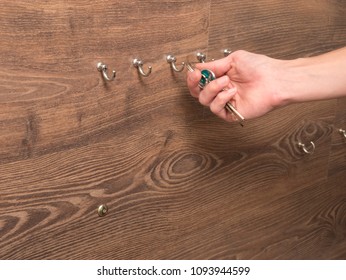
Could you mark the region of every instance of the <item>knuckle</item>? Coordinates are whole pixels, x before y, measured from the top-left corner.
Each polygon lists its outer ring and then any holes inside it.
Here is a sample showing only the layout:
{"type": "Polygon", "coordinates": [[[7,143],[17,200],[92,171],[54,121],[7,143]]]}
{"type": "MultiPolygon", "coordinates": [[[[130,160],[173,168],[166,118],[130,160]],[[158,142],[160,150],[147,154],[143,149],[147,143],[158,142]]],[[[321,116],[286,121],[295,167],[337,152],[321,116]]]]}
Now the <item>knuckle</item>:
{"type": "Polygon", "coordinates": [[[244,50],[238,50],[234,52],[231,54],[231,55],[235,57],[241,57],[247,54],[248,52],[244,50]]]}
{"type": "Polygon", "coordinates": [[[227,76],[223,76],[220,78],[215,80],[215,81],[214,85],[213,85],[216,91],[221,91],[223,88],[227,86],[230,81],[229,77],[227,76]]]}
{"type": "Polygon", "coordinates": [[[192,97],[197,98],[199,97],[199,93],[193,90],[191,90],[190,93],[192,97]]]}
{"type": "Polygon", "coordinates": [[[215,93],[220,91],[219,88],[220,90],[220,85],[218,80],[215,80],[211,82],[206,86],[206,91],[211,93],[214,94],[215,94],[215,93]]]}
{"type": "Polygon", "coordinates": [[[212,82],[209,84],[209,90],[213,92],[218,92],[220,87],[220,81],[218,80],[216,80],[212,82]]]}
{"type": "Polygon", "coordinates": [[[214,102],[210,104],[210,111],[215,114],[217,115],[219,112],[218,106],[217,106],[214,102]]]}
{"type": "Polygon", "coordinates": [[[205,93],[203,90],[199,95],[198,99],[200,104],[205,105],[203,106],[208,106],[208,101],[205,95],[205,93]]]}

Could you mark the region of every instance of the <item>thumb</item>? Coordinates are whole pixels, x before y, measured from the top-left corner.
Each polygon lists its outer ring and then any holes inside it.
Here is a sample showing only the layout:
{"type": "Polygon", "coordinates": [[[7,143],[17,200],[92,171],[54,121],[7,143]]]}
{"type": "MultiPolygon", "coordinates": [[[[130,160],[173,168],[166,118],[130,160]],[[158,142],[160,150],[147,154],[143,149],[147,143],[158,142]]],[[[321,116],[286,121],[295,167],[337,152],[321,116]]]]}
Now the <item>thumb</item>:
{"type": "Polygon", "coordinates": [[[232,55],[227,56],[227,57],[213,61],[204,63],[200,63],[196,64],[196,68],[197,68],[201,70],[206,69],[210,70],[218,77],[225,75],[230,69],[233,61],[232,55]]]}

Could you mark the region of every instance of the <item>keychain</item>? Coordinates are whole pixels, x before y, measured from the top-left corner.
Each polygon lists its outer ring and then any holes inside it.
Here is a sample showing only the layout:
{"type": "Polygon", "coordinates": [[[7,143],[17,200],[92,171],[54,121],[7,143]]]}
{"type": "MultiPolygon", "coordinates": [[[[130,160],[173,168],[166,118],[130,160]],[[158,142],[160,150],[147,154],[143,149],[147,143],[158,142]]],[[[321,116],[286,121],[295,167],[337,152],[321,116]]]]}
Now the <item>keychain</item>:
{"type": "MultiPolygon", "coordinates": [[[[200,89],[202,89],[209,83],[213,80],[217,79],[216,78],[215,74],[210,70],[205,69],[201,71],[202,78],[200,80],[198,86],[199,84],[200,89]]],[[[243,127],[244,118],[234,107],[230,102],[227,102],[225,106],[225,109],[229,112],[235,115],[236,115],[240,125],[243,127]]],[[[190,63],[187,63],[186,65],[189,71],[191,72],[195,71],[194,70],[190,63]]]]}

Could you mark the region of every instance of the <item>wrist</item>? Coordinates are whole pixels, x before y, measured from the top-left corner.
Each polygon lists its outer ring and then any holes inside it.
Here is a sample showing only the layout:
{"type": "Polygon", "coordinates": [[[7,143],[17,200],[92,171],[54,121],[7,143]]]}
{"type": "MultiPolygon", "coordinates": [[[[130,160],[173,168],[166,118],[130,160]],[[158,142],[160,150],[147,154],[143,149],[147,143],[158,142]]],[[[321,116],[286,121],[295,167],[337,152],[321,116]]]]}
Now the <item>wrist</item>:
{"type": "Polygon", "coordinates": [[[302,101],[306,101],[305,99],[309,90],[309,85],[311,82],[309,77],[310,67],[309,59],[305,58],[300,58],[292,60],[278,60],[278,66],[279,68],[277,78],[278,83],[277,88],[278,101],[277,106],[279,107],[302,101]]]}

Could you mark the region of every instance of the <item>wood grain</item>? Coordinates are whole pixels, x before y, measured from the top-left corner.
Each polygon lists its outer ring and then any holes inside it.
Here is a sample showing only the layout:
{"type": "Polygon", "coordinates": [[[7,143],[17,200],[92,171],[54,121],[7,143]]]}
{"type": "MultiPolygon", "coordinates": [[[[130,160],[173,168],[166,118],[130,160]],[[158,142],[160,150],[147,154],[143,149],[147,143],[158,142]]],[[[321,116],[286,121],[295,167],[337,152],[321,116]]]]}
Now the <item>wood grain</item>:
{"type": "Polygon", "coordinates": [[[261,53],[274,57],[287,59],[315,55],[345,46],[346,42],[346,25],[344,17],[346,10],[345,4],[341,1],[336,0],[330,1],[325,0],[307,1],[262,0],[254,2],[237,0],[230,3],[226,0],[212,1],[211,10],[211,18],[209,44],[209,56],[215,58],[222,57],[221,50],[227,48],[234,50],[244,49],[252,52],[261,53]]]}
{"type": "Polygon", "coordinates": [[[346,9],[340,1],[325,2],[317,1],[317,7],[303,3],[301,8],[282,1],[262,1],[266,8],[249,1],[238,1],[239,11],[234,9],[234,1],[191,1],[97,1],[79,0],[72,3],[35,1],[4,1],[0,13],[0,58],[3,62],[0,67],[0,259],[324,259],[345,259],[345,235],[345,187],[344,158],[335,134],[335,124],[342,121],[345,104],[335,100],[293,105],[248,122],[243,129],[237,124],[227,124],[215,117],[188,94],[184,74],[172,73],[163,54],[174,53],[180,61],[197,50],[217,51],[225,41],[219,40],[224,32],[219,18],[227,8],[242,15],[243,22],[233,22],[233,26],[244,29],[254,25],[244,17],[254,12],[263,14],[255,19],[264,33],[277,20],[291,20],[294,12],[301,11],[296,20],[284,27],[292,32],[279,36],[283,41],[275,47],[273,43],[277,38],[263,40],[259,32],[243,39],[244,47],[256,46],[259,41],[262,50],[278,55],[301,54],[296,45],[283,43],[294,39],[293,30],[305,27],[307,14],[314,29],[327,22],[316,20],[324,7],[331,19],[328,26],[322,28],[321,37],[334,27],[335,33],[326,45],[321,46],[314,40],[305,43],[304,55],[319,52],[338,45],[343,41],[345,21],[335,9],[346,9]],[[137,55],[155,68],[149,78],[140,78],[130,62],[137,55]],[[105,83],[95,68],[100,60],[119,71],[115,82],[105,83]],[[308,157],[296,145],[300,142],[316,142],[316,152],[308,157]],[[109,214],[99,218],[95,210],[101,204],[108,204],[109,214]]]}
{"type": "Polygon", "coordinates": [[[1,161],[6,162],[25,158],[27,156],[38,156],[52,150],[64,149],[96,140],[97,135],[112,137],[116,131],[115,126],[126,126],[130,127],[133,119],[161,103],[167,94],[181,99],[181,85],[177,85],[177,81],[183,82],[183,75],[173,75],[165,59],[164,54],[174,53],[179,60],[195,49],[207,47],[207,31],[205,30],[208,8],[195,1],[183,1],[172,6],[172,1],[161,2],[151,1],[142,6],[135,1],[104,1],[90,5],[90,1],[79,1],[69,6],[63,1],[50,5],[41,1],[35,1],[28,5],[22,1],[15,2],[5,1],[0,24],[2,37],[0,79],[3,85],[1,92],[1,125],[4,129],[0,142],[5,144],[1,152],[1,161]],[[146,80],[138,78],[137,70],[131,65],[131,60],[138,56],[155,68],[151,78],[146,80]],[[117,79],[114,83],[104,84],[96,68],[98,60],[107,63],[109,67],[119,72],[117,79]],[[196,19],[183,34],[180,29],[176,21],[186,25],[190,16],[196,19]],[[166,18],[165,29],[160,28],[161,17],[151,11],[156,7],[159,15],[166,18]],[[164,88],[161,78],[167,79],[164,88]],[[32,127],[35,131],[28,131],[27,127],[32,127]],[[27,134],[33,135],[32,140],[27,134]],[[146,110],[149,103],[150,108],[146,110]]]}

